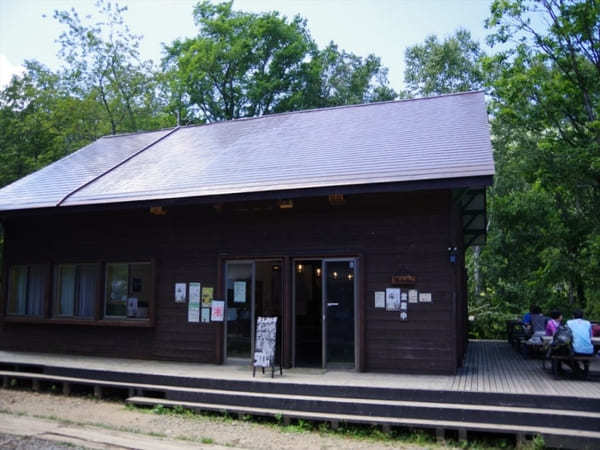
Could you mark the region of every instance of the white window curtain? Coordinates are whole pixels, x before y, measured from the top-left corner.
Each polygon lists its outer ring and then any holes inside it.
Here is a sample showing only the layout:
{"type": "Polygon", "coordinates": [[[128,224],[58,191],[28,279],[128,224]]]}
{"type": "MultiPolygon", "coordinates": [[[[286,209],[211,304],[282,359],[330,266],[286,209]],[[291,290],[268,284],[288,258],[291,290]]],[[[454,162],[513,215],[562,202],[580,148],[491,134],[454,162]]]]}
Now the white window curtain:
{"type": "Polygon", "coordinates": [[[44,266],[40,265],[31,265],[29,272],[29,282],[27,296],[27,302],[26,315],[42,315],[44,294],[44,266]]]}
{"type": "Polygon", "coordinates": [[[73,265],[62,265],[59,270],[59,307],[58,314],[65,316],[72,316],[74,312],[75,278],[76,274],[76,267],[73,265]]]}
{"type": "Polygon", "coordinates": [[[96,301],[97,283],[97,273],[96,266],[92,265],[81,265],[79,268],[78,305],[78,315],[84,317],[92,317],[94,313],[94,309],[96,301]]]}

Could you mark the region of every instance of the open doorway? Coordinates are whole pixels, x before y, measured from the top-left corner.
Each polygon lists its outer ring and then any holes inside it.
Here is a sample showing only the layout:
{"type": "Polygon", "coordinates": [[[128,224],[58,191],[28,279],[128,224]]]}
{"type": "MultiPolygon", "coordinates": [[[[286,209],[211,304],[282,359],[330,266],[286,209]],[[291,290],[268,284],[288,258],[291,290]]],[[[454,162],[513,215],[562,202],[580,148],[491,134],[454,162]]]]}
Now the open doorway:
{"type": "Polygon", "coordinates": [[[296,260],[294,264],[294,309],[295,333],[294,362],[295,366],[312,367],[355,367],[355,352],[356,322],[355,318],[356,300],[356,260],[351,258],[331,259],[296,260]]]}
{"type": "Polygon", "coordinates": [[[322,264],[322,260],[309,260],[305,261],[297,261],[294,269],[295,275],[294,292],[295,304],[295,365],[303,367],[322,367],[322,361],[322,264]]]}

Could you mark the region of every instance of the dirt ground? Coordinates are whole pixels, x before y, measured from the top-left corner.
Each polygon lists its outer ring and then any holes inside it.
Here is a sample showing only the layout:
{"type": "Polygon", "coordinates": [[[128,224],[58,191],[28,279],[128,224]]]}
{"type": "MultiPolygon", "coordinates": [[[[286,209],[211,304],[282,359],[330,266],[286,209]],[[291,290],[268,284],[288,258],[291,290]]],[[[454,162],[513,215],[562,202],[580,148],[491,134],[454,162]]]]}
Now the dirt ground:
{"type": "MultiPolygon", "coordinates": [[[[126,407],[123,402],[99,400],[80,396],[66,396],[11,389],[0,389],[0,413],[23,420],[36,418],[66,424],[70,427],[96,428],[108,434],[119,431],[138,434],[146,439],[153,437],[191,444],[195,443],[205,448],[226,446],[235,448],[256,449],[385,449],[393,448],[414,449],[437,447],[438,445],[426,443],[422,446],[393,439],[375,440],[315,431],[309,432],[298,430],[299,427],[286,427],[225,418],[200,415],[176,414],[156,414],[149,410],[141,411],[126,407]]],[[[35,448],[33,447],[14,447],[9,445],[2,448],[35,448]]]]}

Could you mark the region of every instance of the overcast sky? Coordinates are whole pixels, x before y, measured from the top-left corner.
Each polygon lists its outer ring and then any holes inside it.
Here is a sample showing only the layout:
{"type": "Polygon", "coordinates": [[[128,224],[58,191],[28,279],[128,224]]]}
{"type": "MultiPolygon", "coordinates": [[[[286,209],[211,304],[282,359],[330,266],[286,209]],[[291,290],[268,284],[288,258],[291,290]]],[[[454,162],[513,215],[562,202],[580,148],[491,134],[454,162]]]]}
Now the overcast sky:
{"type": "MultiPolygon", "coordinates": [[[[257,12],[276,10],[289,17],[299,14],[307,19],[310,32],[321,48],[332,40],[345,50],[363,56],[373,53],[382,58],[383,65],[388,67],[390,84],[395,90],[403,88],[404,52],[407,47],[421,42],[430,34],[446,37],[462,26],[484,45],[485,36],[484,21],[488,17],[491,0],[235,0],[234,9],[257,12]]],[[[5,86],[12,75],[26,59],[35,59],[54,69],[59,69],[60,61],[56,55],[58,47],[55,41],[63,28],[51,17],[54,10],[74,7],[83,15],[94,12],[94,0],[0,0],[0,86],[5,86]]],[[[129,6],[125,18],[133,32],[144,36],[141,52],[143,57],[158,62],[161,57],[161,43],[169,43],[179,37],[193,37],[196,32],[192,19],[193,0],[127,0],[118,3],[129,6]]]]}

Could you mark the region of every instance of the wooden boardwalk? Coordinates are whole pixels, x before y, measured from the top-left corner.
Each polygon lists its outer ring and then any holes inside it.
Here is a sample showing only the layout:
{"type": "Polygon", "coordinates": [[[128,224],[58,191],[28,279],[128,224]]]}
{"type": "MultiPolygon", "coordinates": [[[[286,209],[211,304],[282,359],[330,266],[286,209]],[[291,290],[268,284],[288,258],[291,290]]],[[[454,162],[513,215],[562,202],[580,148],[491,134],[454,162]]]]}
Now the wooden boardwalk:
{"type": "MultiPolygon", "coordinates": [[[[589,380],[583,381],[569,379],[555,380],[550,373],[542,369],[542,360],[526,359],[503,341],[470,341],[464,366],[458,370],[456,375],[382,374],[378,373],[360,373],[340,370],[298,369],[284,370],[283,377],[277,376],[273,379],[258,373],[255,381],[274,383],[290,383],[339,386],[363,386],[422,390],[543,395],[600,398],[600,358],[591,364],[589,380]]],[[[126,359],[22,352],[0,351],[0,365],[37,365],[130,373],[161,375],[227,380],[252,380],[252,372],[249,367],[236,365],[213,365],[164,361],[126,359]]]]}
{"type": "Polygon", "coordinates": [[[456,391],[491,392],[527,394],[573,396],[595,398],[600,398],[600,358],[593,362],[590,368],[590,378],[586,381],[571,379],[555,380],[549,372],[542,369],[542,359],[528,359],[512,349],[509,344],[503,341],[471,341],[469,345],[464,367],[457,372],[450,389],[456,391]]]}

